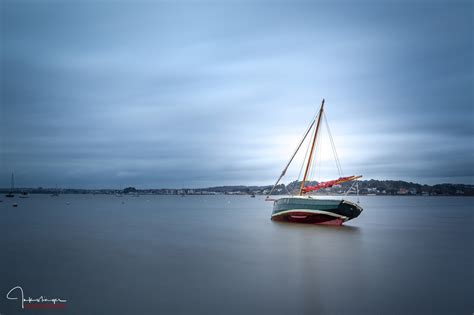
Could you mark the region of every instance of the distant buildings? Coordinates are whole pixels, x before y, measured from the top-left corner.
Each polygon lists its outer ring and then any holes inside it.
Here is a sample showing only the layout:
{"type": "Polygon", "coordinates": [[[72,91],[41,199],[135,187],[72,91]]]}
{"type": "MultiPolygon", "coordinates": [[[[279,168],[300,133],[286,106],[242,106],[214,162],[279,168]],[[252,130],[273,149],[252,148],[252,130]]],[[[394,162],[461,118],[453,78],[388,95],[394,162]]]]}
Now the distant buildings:
{"type": "MultiPolygon", "coordinates": [[[[123,190],[118,191],[115,189],[76,189],[60,188],[62,189],[40,187],[36,188],[28,188],[20,187],[13,190],[17,193],[22,191],[32,194],[50,194],[59,190],[61,194],[108,194],[115,195],[115,193],[149,195],[221,195],[225,194],[230,195],[266,195],[270,193],[272,186],[241,186],[225,186],[202,188],[191,188],[171,189],[167,188],[159,189],[137,189],[134,187],[128,187],[123,190]]],[[[455,184],[423,185],[402,181],[388,181],[369,180],[365,181],[358,181],[358,187],[360,195],[389,195],[412,196],[474,196],[474,185],[455,184]]],[[[352,184],[350,183],[343,183],[343,184],[320,190],[312,193],[316,195],[341,195],[346,194],[352,184]]],[[[287,194],[289,191],[295,193],[299,192],[301,182],[295,181],[286,185],[280,184],[273,190],[272,194],[278,195],[287,194]]],[[[2,188],[0,193],[5,193],[9,192],[10,188],[2,188]]],[[[309,182],[308,185],[315,185],[317,182],[309,182]]],[[[350,194],[354,194],[357,190],[353,189],[350,194]]]]}

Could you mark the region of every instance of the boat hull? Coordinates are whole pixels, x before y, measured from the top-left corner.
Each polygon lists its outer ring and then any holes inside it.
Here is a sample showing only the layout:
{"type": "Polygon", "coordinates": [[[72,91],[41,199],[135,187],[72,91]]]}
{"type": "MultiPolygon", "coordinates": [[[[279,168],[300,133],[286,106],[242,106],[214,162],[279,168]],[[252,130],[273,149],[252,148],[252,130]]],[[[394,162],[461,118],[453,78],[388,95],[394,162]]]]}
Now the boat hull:
{"type": "Polygon", "coordinates": [[[347,200],[327,199],[319,199],[308,197],[290,197],[276,200],[273,207],[272,220],[279,221],[300,223],[332,225],[340,225],[347,221],[359,216],[363,209],[358,205],[347,200]]]}

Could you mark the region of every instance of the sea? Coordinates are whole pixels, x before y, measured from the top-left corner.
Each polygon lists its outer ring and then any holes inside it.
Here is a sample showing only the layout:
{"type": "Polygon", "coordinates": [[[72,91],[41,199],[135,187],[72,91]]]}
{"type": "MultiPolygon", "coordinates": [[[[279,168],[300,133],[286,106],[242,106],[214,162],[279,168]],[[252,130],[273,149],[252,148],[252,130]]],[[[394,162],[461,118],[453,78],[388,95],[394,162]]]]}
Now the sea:
{"type": "Polygon", "coordinates": [[[138,197],[105,195],[70,195],[54,197],[47,195],[31,195],[26,199],[0,197],[0,314],[335,314],[474,314],[474,197],[360,196],[360,204],[365,209],[360,216],[339,227],[276,222],[271,221],[272,202],[266,202],[263,197],[217,195],[193,196],[142,195],[138,197]]]}

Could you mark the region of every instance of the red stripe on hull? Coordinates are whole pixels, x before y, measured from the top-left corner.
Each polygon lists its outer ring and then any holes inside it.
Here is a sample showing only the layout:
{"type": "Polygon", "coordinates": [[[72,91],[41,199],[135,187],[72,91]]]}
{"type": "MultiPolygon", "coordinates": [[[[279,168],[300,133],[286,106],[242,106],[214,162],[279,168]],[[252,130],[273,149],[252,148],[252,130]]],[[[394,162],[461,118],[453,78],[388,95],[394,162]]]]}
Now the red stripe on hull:
{"type": "Polygon", "coordinates": [[[273,216],[272,220],[276,221],[285,222],[301,223],[310,224],[334,225],[338,226],[341,225],[345,221],[342,219],[336,218],[332,216],[321,214],[310,213],[304,212],[294,212],[290,214],[286,213],[281,215],[273,216]]]}

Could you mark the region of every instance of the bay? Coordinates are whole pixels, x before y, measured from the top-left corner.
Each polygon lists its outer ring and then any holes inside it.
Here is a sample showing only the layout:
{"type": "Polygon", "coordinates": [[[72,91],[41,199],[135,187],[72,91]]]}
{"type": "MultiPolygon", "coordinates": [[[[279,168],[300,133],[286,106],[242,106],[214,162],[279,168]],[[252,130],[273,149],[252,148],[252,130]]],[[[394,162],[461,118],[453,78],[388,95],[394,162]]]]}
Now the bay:
{"type": "Polygon", "coordinates": [[[471,314],[474,310],[473,197],[426,197],[374,196],[360,197],[363,214],[341,227],[320,226],[274,222],[270,220],[272,202],[264,202],[263,196],[158,196],[150,195],[117,197],[108,195],[62,195],[56,198],[45,195],[32,195],[27,199],[4,199],[0,206],[0,314],[21,314],[20,302],[5,299],[10,288],[21,285],[26,297],[56,297],[68,299],[63,310],[38,310],[39,313],[84,314],[471,314]],[[13,202],[19,203],[17,208],[12,207],[13,202]]]}

